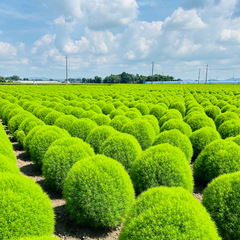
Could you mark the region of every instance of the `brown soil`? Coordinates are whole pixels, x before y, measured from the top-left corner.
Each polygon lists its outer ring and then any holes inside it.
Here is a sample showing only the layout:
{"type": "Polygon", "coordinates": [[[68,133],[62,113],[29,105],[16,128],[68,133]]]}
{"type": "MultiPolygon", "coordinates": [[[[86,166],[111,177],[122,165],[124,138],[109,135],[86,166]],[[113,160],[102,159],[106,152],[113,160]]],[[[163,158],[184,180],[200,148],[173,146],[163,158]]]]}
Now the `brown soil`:
{"type": "MultiPolygon", "coordinates": [[[[20,147],[18,143],[13,140],[9,134],[9,132],[6,128],[6,131],[11,141],[13,146],[14,152],[17,158],[17,165],[21,171],[22,175],[27,176],[31,178],[42,187],[42,188],[48,195],[51,200],[52,204],[55,214],[55,235],[61,239],[68,240],[117,240],[122,226],[117,227],[115,230],[109,231],[97,230],[93,230],[89,228],[83,228],[77,225],[69,219],[67,213],[65,209],[65,201],[60,193],[54,191],[47,186],[44,181],[44,177],[42,175],[41,170],[37,169],[31,160],[28,154],[20,147]]],[[[202,192],[204,188],[203,186],[195,186],[193,195],[201,202],[202,200],[202,192]]]]}

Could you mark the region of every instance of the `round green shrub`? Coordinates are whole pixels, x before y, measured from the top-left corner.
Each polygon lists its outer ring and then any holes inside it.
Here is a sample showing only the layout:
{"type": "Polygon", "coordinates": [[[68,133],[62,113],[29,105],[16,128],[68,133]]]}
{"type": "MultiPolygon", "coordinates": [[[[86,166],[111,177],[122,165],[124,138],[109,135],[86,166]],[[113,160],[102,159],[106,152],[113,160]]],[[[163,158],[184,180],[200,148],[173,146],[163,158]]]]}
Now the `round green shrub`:
{"type": "Polygon", "coordinates": [[[216,129],[216,127],[214,121],[210,118],[208,117],[204,114],[197,114],[199,115],[194,115],[187,120],[186,119],[187,124],[189,124],[193,132],[201,128],[206,127],[213,127],[211,128],[216,129]]]}
{"type": "Polygon", "coordinates": [[[94,128],[91,132],[90,132],[86,139],[86,142],[90,144],[93,148],[96,154],[99,153],[101,147],[104,142],[105,140],[106,142],[107,138],[114,134],[116,134],[118,133],[115,129],[110,126],[103,126],[105,125],[94,128]]]}
{"type": "Polygon", "coordinates": [[[76,117],[77,118],[81,118],[82,114],[86,111],[82,108],[80,107],[74,107],[76,108],[72,109],[71,114],[72,115],[76,117]]]}
{"type": "Polygon", "coordinates": [[[240,134],[240,120],[228,120],[221,124],[219,128],[218,127],[218,131],[223,139],[230,137],[234,137],[240,134]]]}
{"type": "Polygon", "coordinates": [[[147,105],[143,103],[138,103],[135,107],[140,111],[142,115],[147,115],[151,112],[150,111],[147,105]]]}
{"type": "Polygon", "coordinates": [[[154,115],[145,115],[141,117],[143,119],[149,122],[152,126],[154,130],[156,136],[157,135],[158,135],[160,131],[159,123],[157,119],[154,115]]]}
{"type": "Polygon", "coordinates": [[[58,140],[57,140],[49,147],[44,156],[42,169],[45,180],[48,185],[54,189],[58,191],[62,191],[65,180],[69,171],[74,164],[81,159],[89,157],[94,155],[94,152],[90,145],[85,142],[81,139],[77,138],[63,138],[58,140]]]}
{"type": "Polygon", "coordinates": [[[237,114],[232,112],[227,111],[227,112],[221,114],[216,117],[215,122],[217,129],[225,122],[231,120],[239,120],[239,118],[237,114]]]}
{"type": "Polygon", "coordinates": [[[153,142],[153,146],[160,144],[167,143],[171,144],[173,146],[180,148],[181,150],[185,155],[188,162],[191,162],[191,159],[193,155],[193,150],[191,142],[188,137],[176,129],[171,129],[173,130],[165,131],[163,132],[156,136],[156,137],[153,142]]]}
{"type": "Polygon", "coordinates": [[[92,110],[87,110],[89,111],[84,111],[81,116],[81,118],[86,118],[90,119],[92,117],[97,114],[97,113],[92,110]]]}
{"type": "Polygon", "coordinates": [[[186,110],[185,106],[183,102],[175,101],[177,102],[172,102],[169,107],[169,109],[175,109],[179,111],[181,114],[183,118],[185,115],[186,110]]]}
{"type": "Polygon", "coordinates": [[[230,137],[225,140],[228,140],[233,141],[234,142],[240,146],[240,135],[235,136],[237,137],[230,137]]]}
{"type": "Polygon", "coordinates": [[[102,114],[98,114],[94,115],[92,118],[91,116],[91,120],[92,120],[98,124],[98,126],[105,125],[109,125],[110,121],[111,123],[111,118],[106,115],[102,114]]]}
{"type": "Polygon", "coordinates": [[[13,149],[12,145],[7,137],[7,136],[4,131],[4,135],[1,135],[0,138],[0,143],[1,141],[0,148],[0,154],[1,154],[9,158],[10,159],[16,164],[16,157],[13,151],[13,149]]]}
{"type": "Polygon", "coordinates": [[[26,136],[23,130],[16,130],[13,135],[14,139],[16,139],[18,143],[21,147],[23,147],[23,143],[26,137],[26,136]]]}
{"type": "Polygon", "coordinates": [[[37,126],[43,126],[45,125],[44,122],[37,118],[33,115],[32,116],[25,118],[22,122],[18,128],[18,130],[23,131],[25,134],[26,136],[31,130],[31,129],[37,126]]]}
{"type": "Polygon", "coordinates": [[[155,105],[151,108],[150,113],[150,114],[155,116],[159,121],[161,117],[166,113],[167,109],[168,108],[161,106],[163,105],[155,105]]]}
{"type": "Polygon", "coordinates": [[[180,186],[186,189],[191,192],[193,191],[193,179],[191,169],[189,164],[184,153],[180,149],[169,144],[165,143],[151,147],[145,151],[134,161],[130,174],[136,193],[139,194],[149,188],[163,185],[164,186],[180,186]]]}
{"type": "Polygon", "coordinates": [[[13,133],[17,130],[24,119],[33,115],[31,114],[30,113],[26,111],[23,111],[19,113],[10,119],[7,125],[10,132],[13,133]]]}
{"type": "Polygon", "coordinates": [[[52,236],[54,229],[54,213],[52,207],[51,202],[47,195],[42,191],[41,187],[37,184],[31,179],[20,175],[12,174],[5,174],[0,174],[0,217],[1,221],[0,228],[0,239],[17,239],[23,237],[41,236],[45,235],[52,236]]]}
{"type": "Polygon", "coordinates": [[[214,120],[217,116],[221,114],[221,109],[217,106],[210,105],[210,106],[205,107],[205,109],[204,109],[207,116],[213,119],[214,120]]]}
{"type": "MultiPolygon", "coordinates": [[[[28,147],[29,147],[29,151],[31,159],[37,167],[41,167],[44,156],[48,148],[55,140],[66,137],[70,137],[70,135],[67,131],[56,126],[45,126],[47,127],[42,127],[35,132],[34,133],[30,143],[28,147]]],[[[24,144],[27,139],[27,137],[26,137],[24,142],[24,144]]],[[[32,132],[28,133],[31,134],[31,133],[32,132]]]]}
{"type": "Polygon", "coordinates": [[[79,119],[77,119],[77,118],[71,115],[66,115],[62,116],[56,119],[55,123],[54,124],[54,125],[59,127],[60,128],[67,130],[69,132],[71,132],[73,122],[79,119]]]}
{"type": "Polygon", "coordinates": [[[126,111],[124,115],[125,116],[131,119],[133,119],[140,118],[142,115],[140,111],[134,111],[133,109],[129,109],[131,110],[126,111]]]}
{"type": "Polygon", "coordinates": [[[66,207],[71,219],[75,220],[78,224],[85,225],[96,228],[113,228],[120,224],[125,218],[130,208],[135,200],[133,187],[129,176],[122,165],[118,162],[112,159],[102,155],[96,155],[96,156],[81,160],[74,164],[74,165],[68,174],[64,187],[63,195],[66,200],[66,207]]]}
{"type": "Polygon", "coordinates": [[[116,160],[122,164],[129,173],[129,171],[133,163],[137,156],[141,154],[142,150],[141,147],[136,139],[136,138],[131,135],[123,133],[111,135],[103,144],[100,149],[100,152],[108,157],[112,158],[116,160]]]}
{"type": "Polygon", "coordinates": [[[87,118],[80,118],[82,119],[78,119],[73,122],[69,131],[71,135],[71,136],[80,138],[85,141],[90,132],[95,128],[99,126],[92,120],[87,118]]]}
{"type": "Polygon", "coordinates": [[[127,133],[132,135],[137,139],[143,150],[144,150],[150,147],[156,135],[152,126],[148,121],[141,119],[133,119],[132,121],[125,124],[122,128],[122,132],[127,133]]]}
{"type": "Polygon", "coordinates": [[[178,119],[182,120],[183,119],[181,114],[178,110],[174,109],[171,109],[169,110],[161,117],[159,121],[159,125],[160,127],[166,122],[171,119],[178,119]]]}
{"type": "Polygon", "coordinates": [[[131,122],[131,119],[127,117],[122,115],[117,115],[119,116],[115,116],[111,121],[109,124],[111,126],[116,130],[119,131],[121,131],[122,128],[126,123],[131,122]]]}
{"type": "Polygon", "coordinates": [[[51,112],[47,114],[43,121],[46,123],[44,124],[50,125],[54,125],[55,121],[59,118],[65,115],[64,114],[64,113],[56,111],[51,111],[51,112]]]}
{"type": "Polygon", "coordinates": [[[104,105],[102,109],[102,113],[106,115],[110,114],[114,109],[115,111],[115,108],[113,104],[112,103],[108,103],[104,105]]]}
{"type": "Polygon", "coordinates": [[[192,131],[190,126],[182,120],[178,119],[171,119],[169,120],[162,125],[161,130],[162,132],[174,129],[177,129],[178,130],[188,137],[192,134],[192,131]]]}
{"type": "Polygon", "coordinates": [[[204,127],[198,130],[197,130],[191,134],[190,138],[189,138],[192,144],[194,153],[193,156],[194,159],[198,156],[203,149],[210,143],[221,138],[220,134],[214,129],[210,127],[204,127]]]}
{"type": "Polygon", "coordinates": [[[16,164],[16,160],[15,162],[6,155],[3,155],[1,152],[0,154],[0,174],[5,173],[16,174],[20,175],[20,172],[16,164]]]}
{"type": "Polygon", "coordinates": [[[45,108],[41,110],[40,110],[37,116],[40,120],[44,121],[47,115],[52,112],[54,112],[56,111],[50,108],[45,108]]]}
{"type": "Polygon", "coordinates": [[[239,223],[240,213],[240,208],[239,204],[240,194],[239,190],[240,188],[240,172],[235,172],[237,173],[225,174],[214,179],[206,188],[203,193],[203,204],[215,222],[218,228],[220,235],[225,239],[238,240],[240,235],[240,227],[239,223]]]}
{"type": "Polygon", "coordinates": [[[59,240],[59,238],[58,237],[54,237],[46,236],[39,237],[33,236],[35,237],[26,237],[18,239],[19,240],[59,240]]]}
{"type": "Polygon", "coordinates": [[[102,109],[97,105],[91,105],[85,110],[92,110],[97,113],[100,114],[102,114],[102,109]]]}
{"type": "Polygon", "coordinates": [[[126,114],[125,113],[124,111],[120,109],[115,109],[117,110],[113,110],[110,114],[111,115],[109,115],[111,119],[112,119],[117,116],[122,115],[126,114]]]}
{"type": "Polygon", "coordinates": [[[208,183],[213,179],[221,175],[226,173],[230,173],[240,171],[240,148],[237,144],[233,142],[228,140],[224,140],[220,139],[221,140],[216,140],[207,145],[199,155],[196,160],[193,166],[194,174],[194,180],[200,181],[208,183]]]}
{"type": "Polygon", "coordinates": [[[194,196],[186,190],[180,187],[155,187],[157,188],[152,188],[141,194],[131,209],[120,233],[119,240],[127,240],[147,239],[151,240],[166,239],[176,240],[183,239],[193,240],[197,239],[220,240],[215,224],[206,210],[194,196]]]}

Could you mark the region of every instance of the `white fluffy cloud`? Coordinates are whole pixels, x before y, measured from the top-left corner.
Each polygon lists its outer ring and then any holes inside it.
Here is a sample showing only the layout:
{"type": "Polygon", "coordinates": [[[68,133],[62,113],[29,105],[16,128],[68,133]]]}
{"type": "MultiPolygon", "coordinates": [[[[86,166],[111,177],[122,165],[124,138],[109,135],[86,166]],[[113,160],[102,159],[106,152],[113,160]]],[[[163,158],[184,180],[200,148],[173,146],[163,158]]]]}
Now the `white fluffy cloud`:
{"type": "Polygon", "coordinates": [[[12,56],[16,56],[17,54],[17,47],[14,46],[9,43],[4,42],[0,42],[0,57],[4,57],[8,56],[8,57],[12,56]]]}

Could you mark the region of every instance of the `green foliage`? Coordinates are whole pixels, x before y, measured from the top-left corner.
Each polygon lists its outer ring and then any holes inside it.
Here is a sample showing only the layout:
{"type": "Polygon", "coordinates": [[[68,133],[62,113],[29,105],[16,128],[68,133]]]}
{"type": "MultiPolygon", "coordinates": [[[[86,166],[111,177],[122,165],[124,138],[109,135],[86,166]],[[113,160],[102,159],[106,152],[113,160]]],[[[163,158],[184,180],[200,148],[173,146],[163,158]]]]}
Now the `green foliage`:
{"type": "Polygon", "coordinates": [[[240,213],[240,208],[239,204],[240,194],[239,190],[240,188],[240,172],[235,172],[237,173],[225,174],[214,179],[207,187],[204,191],[203,196],[203,204],[215,222],[223,239],[230,240],[238,240],[240,235],[240,227],[239,223],[240,213]]]}
{"type": "Polygon", "coordinates": [[[74,107],[76,108],[72,109],[71,114],[72,115],[78,118],[80,118],[85,111],[83,108],[79,107],[74,107]]]}
{"type": "Polygon", "coordinates": [[[218,131],[223,139],[230,137],[234,137],[240,134],[240,120],[228,120],[221,124],[219,128],[218,127],[218,131]]]}
{"type": "Polygon", "coordinates": [[[221,114],[221,109],[217,106],[210,105],[206,107],[204,108],[206,109],[204,109],[207,116],[213,119],[214,120],[217,116],[221,114]]]}
{"type": "Polygon", "coordinates": [[[137,139],[143,150],[144,150],[150,147],[151,146],[155,136],[156,136],[153,128],[151,124],[147,121],[143,119],[133,119],[132,121],[125,124],[122,129],[122,132],[127,133],[132,135],[137,139]]]}
{"type": "Polygon", "coordinates": [[[134,202],[134,190],[129,176],[120,163],[112,159],[102,155],[96,155],[96,156],[84,159],[74,164],[74,165],[68,174],[64,187],[63,195],[66,200],[66,207],[71,219],[75,220],[78,224],[85,225],[96,228],[113,228],[120,224],[125,218],[131,206],[134,202]]]}
{"type": "Polygon", "coordinates": [[[160,127],[166,122],[171,119],[178,119],[182,120],[183,119],[181,114],[178,110],[174,109],[171,109],[169,110],[161,117],[159,121],[159,125],[160,127]]]}
{"type": "Polygon", "coordinates": [[[216,140],[207,145],[197,158],[193,166],[194,172],[194,179],[198,181],[209,182],[213,179],[221,175],[226,173],[230,173],[240,171],[240,148],[237,144],[233,142],[228,140],[224,140],[220,139],[221,140],[216,140]]]}
{"type": "Polygon", "coordinates": [[[109,117],[112,119],[116,117],[116,116],[123,115],[126,113],[121,109],[115,109],[117,110],[113,110],[110,114],[109,117]]]}
{"type": "Polygon", "coordinates": [[[9,120],[8,125],[7,125],[10,132],[13,133],[18,129],[23,120],[27,117],[33,116],[28,112],[27,111],[23,111],[19,113],[13,117],[9,120]]]}
{"type": "Polygon", "coordinates": [[[60,128],[67,130],[69,132],[71,132],[73,122],[76,120],[77,120],[77,118],[71,115],[66,115],[62,116],[56,119],[56,120],[54,124],[55,125],[59,127],[60,128]]]}
{"type": "Polygon", "coordinates": [[[169,109],[175,109],[179,111],[181,114],[183,118],[185,115],[186,110],[185,106],[183,102],[175,101],[177,102],[172,102],[169,107],[169,109]]]}
{"type": "Polygon", "coordinates": [[[19,240],[59,240],[59,238],[55,237],[45,236],[39,237],[33,236],[35,237],[26,237],[18,239],[19,240]]]}
{"type": "Polygon", "coordinates": [[[141,154],[142,150],[141,147],[136,139],[131,135],[123,133],[119,134],[116,134],[112,135],[105,141],[100,149],[100,152],[108,157],[112,158],[116,160],[122,164],[129,173],[129,169],[130,170],[133,163],[137,156],[141,154]]]}
{"type": "Polygon", "coordinates": [[[45,180],[48,185],[54,189],[61,191],[63,190],[63,186],[68,173],[71,168],[76,162],[80,160],[94,155],[94,152],[90,145],[78,138],[62,138],[57,140],[49,147],[44,156],[42,169],[45,180]]]}
{"type": "Polygon", "coordinates": [[[64,114],[64,113],[56,111],[50,111],[52,112],[48,113],[44,119],[44,122],[48,125],[54,125],[55,121],[59,118],[65,115],[64,114]]]}
{"type": "Polygon", "coordinates": [[[102,109],[103,114],[107,115],[110,114],[114,109],[115,111],[115,108],[113,104],[112,103],[108,103],[104,105],[102,109]]]}
{"type": "Polygon", "coordinates": [[[16,240],[22,237],[41,236],[45,235],[50,236],[53,234],[54,228],[54,215],[50,199],[48,197],[42,190],[40,186],[35,183],[32,179],[19,175],[13,174],[0,174],[0,216],[1,220],[0,229],[0,239],[7,239],[16,240]]]}
{"type": "Polygon", "coordinates": [[[133,108],[129,109],[129,110],[125,112],[124,116],[125,116],[131,119],[140,118],[142,115],[140,111],[136,111],[134,110],[136,109],[133,108]]]}
{"type": "Polygon", "coordinates": [[[227,112],[221,114],[216,117],[215,122],[217,129],[225,122],[231,120],[239,120],[239,118],[237,114],[232,112],[227,111],[227,112]]]}
{"type": "Polygon", "coordinates": [[[190,193],[184,189],[179,187],[156,187],[148,190],[140,195],[136,202],[131,209],[120,233],[119,240],[143,240],[147,239],[156,240],[163,239],[180,240],[178,239],[191,240],[201,239],[208,240],[218,240],[222,239],[218,235],[216,227],[206,210],[196,198],[190,193]]]}
{"type": "Polygon", "coordinates": [[[186,120],[187,124],[189,124],[193,132],[201,128],[206,127],[213,127],[211,128],[216,129],[216,127],[214,121],[210,118],[208,117],[204,114],[196,114],[198,115],[194,115],[190,117],[190,118],[186,120]]]}
{"type": "Polygon", "coordinates": [[[153,146],[160,144],[167,143],[171,144],[173,146],[180,148],[181,150],[185,155],[188,162],[191,162],[191,159],[193,155],[193,150],[191,142],[188,137],[176,129],[171,129],[173,130],[165,131],[156,136],[155,140],[154,138],[153,146]]]}
{"type": "Polygon", "coordinates": [[[21,147],[23,147],[23,143],[26,137],[26,136],[23,130],[16,130],[13,135],[14,139],[16,139],[18,143],[21,147]]]}
{"type": "Polygon", "coordinates": [[[147,105],[143,103],[138,103],[135,107],[140,111],[142,115],[147,115],[151,112],[150,111],[147,105]]]}
{"type": "Polygon", "coordinates": [[[221,137],[219,133],[214,129],[210,127],[204,127],[198,130],[197,130],[191,134],[190,139],[191,142],[193,147],[194,153],[194,159],[198,156],[203,149],[210,143],[218,139],[221,139],[221,137]]]}
{"type": "Polygon", "coordinates": [[[119,115],[117,116],[115,116],[111,121],[109,125],[112,126],[115,130],[120,131],[121,131],[122,128],[126,123],[131,122],[131,119],[125,116],[119,115]]]}
{"type": "Polygon", "coordinates": [[[115,129],[110,126],[103,126],[105,125],[94,128],[91,132],[90,132],[86,139],[86,143],[87,141],[93,148],[96,154],[99,153],[101,147],[104,142],[105,140],[106,142],[107,138],[114,134],[116,134],[118,133],[115,129]]]}
{"type": "Polygon", "coordinates": [[[7,173],[20,175],[20,172],[16,164],[16,160],[15,162],[6,155],[3,155],[1,152],[0,154],[0,176],[3,173],[7,173]]]}
{"type": "Polygon", "coordinates": [[[92,115],[91,120],[92,120],[98,124],[98,126],[105,125],[109,125],[110,121],[111,123],[111,118],[106,115],[102,114],[97,114],[93,116],[92,115]]]}
{"type": "Polygon", "coordinates": [[[193,179],[191,169],[189,164],[184,153],[178,148],[166,143],[151,147],[145,151],[137,158],[133,164],[130,174],[131,178],[133,182],[136,193],[139,194],[149,188],[163,185],[164,186],[180,186],[185,188],[192,193],[193,189],[193,179]]]}
{"type": "Polygon", "coordinates": [[[45,125],[44,122],[37,118],[33,115],[30,116],[25,118],[24,119],[21,123],[18,129],[20,131],[24,131],[25,135],[27,135],[31,130],[33,128],[37,126],[43,126],[45,125]]]}
{"type": "Polygon", "coordinates": [[[163,105],[157,104],[159,105],[155,105],[151,108],[150,113],[150,114],[155,116],[159,121],[161,117],[166,113],[167,109],[168,108],[163,106],[163,105]]]}
{"type": "Polygon", "coordinates": [[[141,117],[143,119],[149,122],[152,126],[154,130],[156,136],[157,135],[158,135],[160,131],[159,123],[157,119],[154,115],[145,115],[141,117]]]}
{"type": "Polygon", "coordinates": [[[90,119],[86,118],[80,118],[82,119],[78,119],[73,122],[69,131],[71,135],[71,136],[80,138],[85,141],[90,132],[95,128],[99,126],[96,123],[90,119]]]}
{"type": "MultiPolygon", "coordinates": [[[[36,132],[34,131],[34,133],[30,141],[29,147],[29,151],[31,158],[31,159],[37,167],[41,167],[44,156],[49,147],[55,140],[66,137],[70,137],[70,134],[65,130],[55,126],[46,126],[39,128],[36,132]]],[[[25,139],[24,143],[26,143],[28,135],[25,139]]],[[[30,135],[33,133],[30,133],[36,129],[31,129],[33,130],[29,133],[30,135]]]]}
{"type": "Polygon", "coordinates": [[[183,133],[184,134],[189,138],[192,133],[191,127],[186,123],[182,120],[178,119],[171,119],[167,121],[162,125],[161,130],[162,132],[174,129],[176,129],[183,133]]]}

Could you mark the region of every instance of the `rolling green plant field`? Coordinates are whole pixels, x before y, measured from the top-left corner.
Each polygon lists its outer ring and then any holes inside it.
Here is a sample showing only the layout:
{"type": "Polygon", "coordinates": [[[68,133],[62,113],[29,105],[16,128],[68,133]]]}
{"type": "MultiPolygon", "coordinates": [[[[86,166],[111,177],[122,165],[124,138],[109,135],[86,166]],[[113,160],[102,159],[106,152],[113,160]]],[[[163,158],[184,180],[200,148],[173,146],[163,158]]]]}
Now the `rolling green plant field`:
{"type": "MultiPolygon", "coordinates": [[[[36,168],[42,171],[47,185],[62,194],[66,201],[67,217],[75,222],[79,227],[101,228],[109,230],[124,223],[123,231],[120,235],[120,240],[137,239],[172,239],[188,239],[191,234],[198,239],[240,239],[239,228],[234,233],[232,228],[220,226],[223,216],[228,216],[234,223],[239,222],[240,208],[236,207],[230,212],[225,199],[220,194],[226,192],[236,202],[240,202],[239,194],[234,190],[240,183],[240,145],[240,85],[108,85],[94,84],[92,85],[3,85],[0,89],[0,117],[12,136],[30,156],[36,168]],[[198,202],[192,195],[195,184],[206,188],[204,205],[198,202]],[[211,206],[210,199],[215,193],[216,209],[206,212],[211,206]],[[231,187],[220,177],[225,174],[231,174],[231,187]],[[210,226],[198,223],[208,221],[210,226]],[[160,199],[157,205],[155,195],[160,199]],[[223,205],[221,211],[216,208],[223,205]],[[135,212],[139,208],[140,213],[135,212]]],[[[12,201],[8,209],[0,212],[0,218],[4,223],[13,222],[0,235],[0,239],[45,239],[50,239],[54,231],[54,219],[47,195],[34,183],[24,180],[21,184],[20,172],[16,166],[16,159],[10,142],[3,127],[0,125],[0,203],[4,205],[8,201],[12,201]],[[39,218],[48,219],[48,226],[39,223],[39,218]],[[30,204],[31,190],[38,198],[30,204]],[[42,210],[41,215],[35,216],[31,209],[42,210]],[[21,198],[22,202],[17,203],[13,200],[21,198]],[[21,204],[25,204],[27,208],[23,210],[21,204]],[[23,217],[17,217],[22,212],[23,217]],[[11,179],[16,179],[13,184],[11,179]],[[26,231],[26,236],[21,235],[26,231]],[[7,198],[6,194],[12,197],[7,198]]]]}

